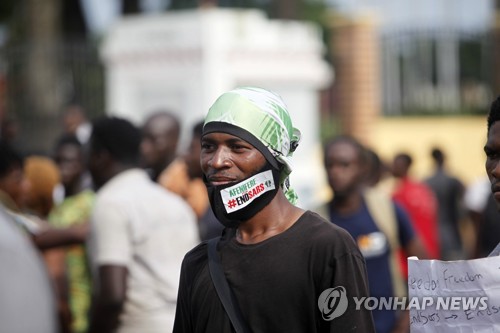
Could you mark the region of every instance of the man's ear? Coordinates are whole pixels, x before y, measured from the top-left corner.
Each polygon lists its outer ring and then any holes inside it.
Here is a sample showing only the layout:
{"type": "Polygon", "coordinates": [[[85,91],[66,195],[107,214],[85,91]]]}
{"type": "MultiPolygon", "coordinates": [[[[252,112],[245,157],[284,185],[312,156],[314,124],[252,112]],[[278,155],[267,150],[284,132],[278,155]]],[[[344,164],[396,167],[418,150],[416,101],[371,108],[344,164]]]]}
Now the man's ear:
{"type": "Polygon", "coordinates": [[[360,170],[360,174],[359,177],[360,181],[364,183],[365,182],[370,181],[370,180],[372,176],[372,170],[370,163],[363,163],[359,165],[360,170]]]}

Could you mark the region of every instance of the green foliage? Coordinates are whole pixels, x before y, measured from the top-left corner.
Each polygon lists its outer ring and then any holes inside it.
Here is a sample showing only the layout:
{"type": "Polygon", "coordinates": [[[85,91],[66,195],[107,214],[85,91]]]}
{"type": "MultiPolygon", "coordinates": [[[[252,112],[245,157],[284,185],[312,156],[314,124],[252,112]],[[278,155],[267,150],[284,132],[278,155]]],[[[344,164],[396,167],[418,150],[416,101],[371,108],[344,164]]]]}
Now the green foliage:
{"type": "Polygon", "coordinates": [[[320,136],[321,142],[325,142],[333,137],[334,137],[340,133],[341,133],[340,121],[339,121],[338,117],[335,116],[330,114],[322,114],[321,116],[320,127],[320,136]]]}
{"type": "MultiPolygon", "coordinates": [[[[330,23],[327,18],[328,6],[324,0],[299,0],[301,3],[301,19],[313,22],[317,24],[320,28],[322,33],[322,37],[324,45],[328,46],[330,44],[331,36],[331,30],[329,27],[330,23]]],[[[325,56],[326,60],[331,59],[331,53],[330,47],[327,47],[325,56]]]]}
{"type": "Polygon", "coordinates": [[[467,79],[482,79],[483,71],[481,67],[482,61],[483,59],[482,40],[472,39],[470,40],[462,40],[459,45],[460,59],[460,77],[462,80],[467,79]]]}
{"type": "Polygon", "coordinates": [[[324,0],[299,0],[299,6],[301,15],[300,16],[301,19],[312,21],[317,23],[322,26],[325,24],[325,13],[328,7],[324,0]]]}

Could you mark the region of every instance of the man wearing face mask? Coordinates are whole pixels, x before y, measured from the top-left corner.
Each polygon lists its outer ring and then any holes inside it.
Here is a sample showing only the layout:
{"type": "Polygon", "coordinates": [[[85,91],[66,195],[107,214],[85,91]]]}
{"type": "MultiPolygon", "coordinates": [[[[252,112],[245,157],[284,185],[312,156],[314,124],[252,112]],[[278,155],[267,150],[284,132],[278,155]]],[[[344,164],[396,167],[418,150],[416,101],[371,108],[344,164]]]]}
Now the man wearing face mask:
{"type": "Polygon", "coordinates": [[[294,206],[298,196],[289,186],[288,177],[291,171],[290,158],[300,139],[300,132],[294,128],[286,106],[278,95],[260,88],[239,88],[221,95],[210,109],[204,123],[202,139],[201,163],[212,209],[220,222],[226,227],[221,238],[202,243],[187,254],[182,267],[174,332],[229,332],[374,332],[371,313],[363,308],[357,309],[352,297],[368,297],[365,262],[353,240],[346,231],[328,223],[318,215],[294,206]],[[227,288],[229,297],[225,297],[218,284],[221,279],[214,278],[216,269],[214,262],[219,262],[219,270],[227,288]]]}

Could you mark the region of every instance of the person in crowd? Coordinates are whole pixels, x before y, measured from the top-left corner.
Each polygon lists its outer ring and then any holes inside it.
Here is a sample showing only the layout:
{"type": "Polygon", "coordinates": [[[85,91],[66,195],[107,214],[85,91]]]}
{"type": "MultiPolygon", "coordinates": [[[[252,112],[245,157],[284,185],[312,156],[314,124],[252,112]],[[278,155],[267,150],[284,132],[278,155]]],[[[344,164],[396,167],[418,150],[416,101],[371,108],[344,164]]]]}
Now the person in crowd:
{"type": "Polygon", "coordinates": [[[380,182],[385,178],[387,173],[387,169],[383,162],[375,151],[371,149],[365,148],[367,163],[368,161],[368,173],[366,177],[366,181],[365,182],[367,186],[371,187],[375,187],[379,186],[380,182]]]}
{"type": "Polygon", "coordinates": [[[425,184],[432,190],[437,200],[438,214],[438,223],[440,250],[440,255],[443,260],[454,260],[465,259],[465,255],[464,251],[459,227],[461,219],[463,218],[463,199],[465,188],[461,181],[447,172],[445,168],[445,155],[440,148],[432,148],[431,155],[435,164],[435,171],[433,175],[425,180],[425,184]]]}
{"type": "Polygon", "coordinates": [[[24,158],[24,168],[23,173],[29,185],[29,191],[27,191],[27,199],[22,209],[23,216],[38,222],[40,226],[44,228],[44,231],[34,235],[35,244],[41,249],[43,249],[43,255],[49,275],[56,289],[57,301],[60,323],[61,333],[70,332],[71,314],[68,304],[64,298],[60,286],[66,284],[66,278],[61,263],[64,258],[64,245],[50,244],[42,248],[42,244],[38,238],[43,237],[51,233],[67,230],[62,228],[55,228],[49,224],[47,218],[54,205],[53,192],[56,186],[60,181],[60,174],[57,166],[52,159],[44,156],[34,155],[24,158]]]}
{"type": "MultiPolygon", "coordinates": [[[[26,159],[9,146],[0,142],[0,200],[6,212],[31,239],[36,247],[43,252],[46,265],[50,276],[56,283],[60,273],[57,263],[61,257],[58,248],[73,244],[83,244],[87,235],[87,228],[76,227],[60,228],[53,227],[46,221],[48,210],[52,207],[51,192],[59,178],[59,173],[52,161],[43,157],[30,157],[26,159]]],[[[69,328],[70,315],[69,310],[64,303],[59,302],[58,307],[61,332],[68,332],[69,328]]]]}
{"type": "Polygon", "coordinates": [[[20,126],[17,117],[13,114],[6,114],[0,122],[0,142],[7,144],[12,147],[18,147],[18,143],[20,130],[20,126]]]}
{"type": "MultiPolygon", "coordinates": [[[[389,195],[382,191],[373,188],[373,175],[372,164],[368,162],[373,156],[354,138],[342,135],[327,141],[324,147],[324,163],[329,185],[335,197],[318,211],[325,216],[335,224],[347,230],[357,243],[366,262],[370,292],[370,296],[381,298],[397,296],[402,297],[406,295],[405,280],[400,267],[399,254],[400,249],[404,249],[409,256],[415,255],[425,259],[426,255],[412,227],[411,222],[406,212],[399,205],[394,203],[389,195]]],[[[377,333],[406,332],[409,325],[408,312],[391,310],[375,309],[373,315],[377,333]]]]}
{"type": "Polygon", "coordinates": [[[54,200],[53,196],[54,190],[59,183],[61,177],[57,165],[51,158],[37,155],[33,155],[25,158],[24,163],[24,174],[29,185],[26,202],[24,205],[25,210],[43,219],[46,219],[54,205],[54,200]]]}
{"type": "Polygon", "coordinates": [[[411,178],[409,173],[413,161],[410,155],[406,153],[399,153],[394,156],[392,169],[393,174],[397,181],[395,189],[393,193],[393,199],[403,207],[409,215],[415,229],[421,240],[430,259],[439,259],[441,256],[440,251],[438,217],[438,203],[431,189],[426,185],[411,178]]]}
{"type": "MultiPolygon", "coordinates": [[[[492,102],[487,120],[487,141],[484,147],[484,149],[486,156],[485,168],[491,185],[491,191],[496,204],[496,208],[500,211],[500,95],[492,102]]],[[[500,242],[490,254],[490,256],[495,256],[500,255],[500,242]]]]}
{"type": "Polygon", "coordinates": [[[199,219],[205,212],[209,205],[208,197],[205,185],[202,179],[202,174],[200,164],[200,154],[201,146],[200,142],[203,123],[201,122],[195,125],[192,130],[192,138],[186,153],[176,158],[162,174],[158,181],[160,185],[177,194],[187,201],[199,219]]]}
{"type": "Polygon", "coordinates": [[[166,171],[159,180],[159,184],[171,191],[181,196],[191,207],[197,216],[200,235],[200,240],[207,240],[221,235],[223,227],[217,220],[211,209],[206,188],[203,179],[203,174],[200,163],[201,145],[201,138],[203,126],[203,121],[195,124],[192,130],[192,135],[190,143],[186,153],[184,156],[177,158],[166,171]]]}
{"type": "Polygon", "coordinates": [[[182,268],[174,333],[205,332],[234,332],[233,327],[246,326],[249,332],[374,332],[371,312],[365,309],[356,310],[353,302],[343,303],[344,314],[335,318],[332,303],[339,296],[359,297],[368,295],[365,263],[356,245],[346,231],[329,223],[313,212],[303,210],[294,205],[298,197],[289,184],[288,177],[291,171],[290,159],[300,140],[300,132],[294,128],[286,106],[278,95],[262,88],[246,87],[223,93],[211,107],[205,119],[201,145],[201,164],[212,210],[219,221],[226,227],[221,237],[202,243],[186,255],[182,268]],[[226,298],[213,284],[227,282],[229,292],[226,298]],[[218,278],[211,274],[212,269],[220,272],[218,278]],[[230,308],[222,305],[227,299],[231,304],[230,308]],[[229,315],[233,310],[240,315],[229,315]]]}
{"type": "Polygon", "coordinates": [[[393,179],[390,166],[383,160],[380,157],[375,150],[365,147],[367,153],[367,157],[368,163],[367,162],[368,171],[366,185],[370,188],[375,189],[387,195],[391,195],[394,185],[394,177],[393,179]]]}
{"type": "Polygon", "coordinates": [[[144,167],[148,169],[153,180],[158,182],[166,170],[176,157],[178,143],[180,132],[180,124],[176,116],[168,112],[157,112],[148,117],[145,122],[142,129],[142,134],[141,151],[144,167]]]}
{"type": "Polygon", "coordinates": [[[89,333],[126,332],[156,333],[172,331],[175,312],[181,262],[185,253],[199,242],[196,225],[196,218],[187,204],[179,197],[154,183],[140,166],[141,131],[125,119],[110,117],[104,117],[93,122],[93,129],[89,145],[89,170],[97,191],[94,207],[91,216],[91,233],[88,246],[95,275],[93,286],[95,291],[89,328],[89,333]]]}
{"type": "MultiPolygon", "coordinates": [[[[87,227],[89,221],[94,199],[94,192],[86,187],[86,172],[83,146],[75,136],[68,135],[60,138],[56,145],[54,158],[60,172],[64,195],[64,199],[53,208],[48,216],[48,221],[54,228],[66,228],[74,226],[87,227]]],[[[76,244],[65,248],[57,265],[55,280],[61,302],[65,304],[71,313],[70,324],[70,330],[74,333],[85,333],[88,326],[88,317],[91,298],[90,272],[84,244],[76,244]]]]}
{"type": "Polygon", "coordinates": [[[0,200],[4,207],[13,212],[20,212],[26,205],[28,198],[30,188],[30,184],[24,173],[24,158],[7,144],[3,143],[0,143],[0,200]]]}
{"type": "Polygon", "coordinates": [[[13,219],[0,203],[0,266],[2,270],[0,277],[0,328],[1,332],[18,333],[54,333],[59,331],[54,291],[52,287],[42,259],[32,242],[13,219]]]}
{"type": "Polygon", "coordinates": [[[72,103],[68,105],[65,109],[63,115],[63,121],[64,135],[71,135],[75,136],[82,145],[85,145],[89,140],[92,129],[91,124],[87,117],[85,109],[80,105],[72,103]]]}
{"type": "MultiPolygon", "coordinates": [[[[0,143],[0,202],[4,207],[7,213],[13,217],[14,221],[20,225],[26,232],[30,234],[37,247],[42,250],[78,243],[84,242],[87,235],[86,228],[74,227],[62,229],[52,228],[43,218],[42,213],[33,211],[28,212],[28,203],[30,199],[31,184],[24,171],[25,160],[23,156],[6,144],[0,143]]],[[[47,198],[42,201],[46,202],[47,198]]]]}

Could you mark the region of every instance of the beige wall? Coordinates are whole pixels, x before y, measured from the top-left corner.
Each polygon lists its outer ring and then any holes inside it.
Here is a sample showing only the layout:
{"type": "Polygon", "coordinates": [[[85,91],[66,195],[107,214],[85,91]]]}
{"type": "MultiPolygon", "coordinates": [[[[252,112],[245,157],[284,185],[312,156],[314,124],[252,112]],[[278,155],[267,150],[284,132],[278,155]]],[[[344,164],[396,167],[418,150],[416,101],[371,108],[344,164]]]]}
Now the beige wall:
{"type": "Polygon", "coordinates": [[[434,146],[439,146],[445,153],[447,157],[447,169],[468,184],[481,177],[485,176],[484,165],[485,156],[483,150],[486,138],[486,117],[418,117],[388,118],[380,117],[375,122],[371,136],[372,140],[367,144],[377,151],[384,161],[390,162],[395,154],[400,151],[409,152],[414,161],[412,172],[414,176],[420,178],[425,177],[431,173],[433,169],[432,160],[430,156],[430,149],[434,146]]]}

